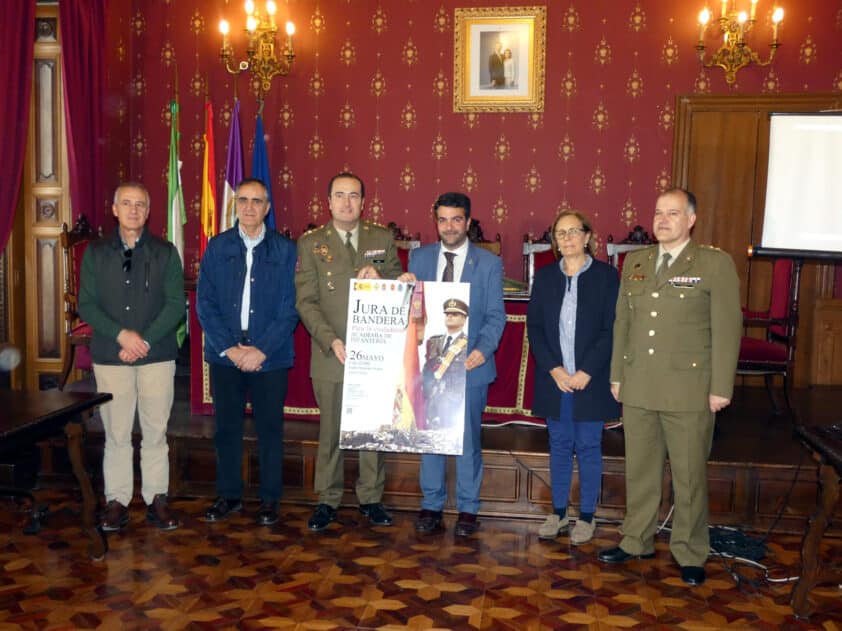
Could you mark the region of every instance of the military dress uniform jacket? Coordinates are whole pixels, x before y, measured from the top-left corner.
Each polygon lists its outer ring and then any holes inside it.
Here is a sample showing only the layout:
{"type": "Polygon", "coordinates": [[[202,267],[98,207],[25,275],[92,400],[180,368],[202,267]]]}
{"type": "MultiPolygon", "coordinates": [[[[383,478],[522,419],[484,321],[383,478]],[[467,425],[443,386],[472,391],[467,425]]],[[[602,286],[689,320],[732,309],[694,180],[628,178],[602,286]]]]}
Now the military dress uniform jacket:
{"type": "Polygon", "coordinates": [[[448,335],[437,335],[428,339],[426,346],[426,361],[422,372],[424,396],[428,421],[432,423],[438,422],[444,427],[450,427],[455,423],[457,416],[461,423],[464,408],[466,377],[467,373],[464,366],[467,356],[468,339],[463,331],[451,338],[451,344],[445,348],[448,335]],[[445,366],[445,361],[449,351],[453,354],[451,361],[445,366]]]}
{"type": "Polygon", "coordinates": [[[671,266],[664,282],[658,285],[655,278],[658,250],[656,246],[629,253],[624,262],[614,328],[614,342],[611,365],[611,381],[620,383],[620,398],[623,404],[653,410],[673,412],[703,411],[709,408],[709,394],[731,399],[742,331],[738,275],[732,258],[726,253],[710,246],[701,246],[691,240],[671,266]]]}
{"type": "Polygon", "coordinates": [[[330,345],[336,338],[345,341],[349,298],[349,282],[361,268],[372,264],[383,278],[394,279],[403,272],[391,232],[385,228],[362,220],[359,225],[358,246],[353,260],[343,238],[336,230],[331,222],[307,232],[298,239],[298,260],[295,282],[297,295],[296,306],[301,319],[311,336],[311,379],[342,383],[344,375],[344,367],[336,358],[330,345]]]}

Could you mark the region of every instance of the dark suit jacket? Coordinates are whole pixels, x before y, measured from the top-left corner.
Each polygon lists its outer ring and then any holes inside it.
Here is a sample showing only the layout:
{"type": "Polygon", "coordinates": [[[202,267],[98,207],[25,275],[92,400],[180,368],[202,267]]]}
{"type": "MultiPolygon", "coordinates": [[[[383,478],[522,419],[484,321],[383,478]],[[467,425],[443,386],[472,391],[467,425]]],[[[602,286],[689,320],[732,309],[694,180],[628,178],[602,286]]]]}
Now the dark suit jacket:
{"type": "MultiPolygon", "coordinates": [[[[496,379],[496,370],[494,356],[506,322],[506,317],[502,292],[502,264],[499,257],[471,244],[468,251],[460,282],[470,283],[470,296],[468,330],[468,356],[475,349],[479,349],[485,357],[485,364],[467,372],[467,387],[487,385],[496,379]]],[[[441,244],[438,242],[410,251],[409,271],[422,281],[436,281],[437,265],[441,244]]]]}
{"type": "Polygon", "coordinates": [[[489,60],[489,71],[491,84],[494,86],[501,86],[505,85],[504,59],[501,55],[497,55],[496,52],[490,55],[489,60]]]}
{"type": "MultiPolygon", "coordinates": [[[[611,394],[609,378],[613,336],[613,328],[619,281],[617,270],[605,263],[593,259],[590,268],[579,276],[576,320],[575,353],[576,368],[590,375],[591,379],[585,390],[574,392],[574,421],[592,421],[618,418],[621,409],[611,394]]],[[[561,392],[549,373],[552,368],[563,365],[559,334],[559,317],[566,290],[566,278],[557,261],[541,268],[536,272],[527,314],[527,329],[530,348],[536,363],[533,404],[533,414],[546,418],[558,418],[561,392]]]]}

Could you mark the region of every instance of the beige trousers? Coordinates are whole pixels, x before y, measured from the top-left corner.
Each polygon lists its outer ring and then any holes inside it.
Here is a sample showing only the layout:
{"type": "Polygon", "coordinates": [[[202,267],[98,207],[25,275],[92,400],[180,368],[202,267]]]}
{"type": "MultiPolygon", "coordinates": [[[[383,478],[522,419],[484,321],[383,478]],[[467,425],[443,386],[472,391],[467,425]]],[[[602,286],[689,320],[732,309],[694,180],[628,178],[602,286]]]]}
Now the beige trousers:
{"type": "Polygon", "coordinates": [[[140,455],[140,464],[142,483],[142,496],[146,504],[151,504],[156,494],[166,494],[169,486],[169,471],[167,427],[174,397],[175,361],[166,361],[138,366],[93,364],[98,391],[112,393],[113,400],[99,408],[106,438],[103,462],[103,470],[106,501],[115,500],[127,507],[131,501],[134,488],[132,431],[137,410],[142,436],[140,455]]]}

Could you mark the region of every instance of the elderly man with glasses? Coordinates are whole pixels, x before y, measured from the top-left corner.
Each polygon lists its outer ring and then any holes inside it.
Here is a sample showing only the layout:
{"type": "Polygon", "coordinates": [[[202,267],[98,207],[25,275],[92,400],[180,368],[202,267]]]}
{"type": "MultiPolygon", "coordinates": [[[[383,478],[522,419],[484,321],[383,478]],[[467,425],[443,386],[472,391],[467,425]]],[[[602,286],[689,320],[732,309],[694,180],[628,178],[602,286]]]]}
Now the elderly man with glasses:
{"type": "Polygon", "coordinates": [[[211,239],[201,262],[197,293],[197,313],[204,332],[204,356],[209,365],[216,418],[215,442],[217,457],[217,498],[204,514],[207,521],[217,522],[243,510],[242,490],[243,427],[247,393],[250,398],[258,442],[260,508],[254,517],[258,525],[269,526],[279,521],[277,507],[282,491],[283,443],[283,410],[288,384],[288,372],[294,360],[293,333],[298,321],[293,280],[296,262],[296,248],[288,238],[266,227],[264,220],[271,210],[266,184],[257,179],[245,179],[238,185],[235,197],[237,222],[234,227],[211,239]]]}
{"type": "Polygon", "coordinates": [[[79,308],[81,316],[93,329],[91,356],[98,390],[113,393],[113,400],[100,408],[105,434],[103,469],[107,505],[101,523],[103,531],[118,531],[129,523],[129,507],[134,491],[132,431],[137,409],[142,435],[140,458],[143,499],[148,506],[147,520],[161,530],[177,529],[179,523],[168,507],[169,462],[166,432],[174,395],[175,360],[178,353],[177,330],[185,314],[183,270],[179,254],[172,244],[151,234],[146,225],[150,212],[148,191],[141,183],[123,183],[116,189],[112,210],[119,224],[111,237],[91,243],[84,254],[81,273],[79,308]]]}

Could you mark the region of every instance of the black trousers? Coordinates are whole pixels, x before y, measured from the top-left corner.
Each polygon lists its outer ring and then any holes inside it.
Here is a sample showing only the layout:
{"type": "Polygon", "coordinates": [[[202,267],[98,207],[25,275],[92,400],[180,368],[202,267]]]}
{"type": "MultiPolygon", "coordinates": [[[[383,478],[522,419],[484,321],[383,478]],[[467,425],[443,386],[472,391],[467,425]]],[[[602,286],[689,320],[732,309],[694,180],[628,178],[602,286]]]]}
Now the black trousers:
{"type": "Polygon", "coordinates": [[[217,492],[219,496],[232,499],[241,497],[243,492],[242,468],[244,419],[247,394],[251,402],[253,420],[257,431],[260,481],[259,492],[261,501],[274,503],[280,499],[282,492],[283,442],[283,409],[288,387],[288,369],[284,368],[270,371],[244,372],[232,366],[210,364],[210,374],[216,420],[215,442],[217,461],[217,492]]]}

